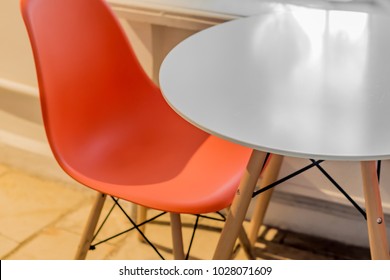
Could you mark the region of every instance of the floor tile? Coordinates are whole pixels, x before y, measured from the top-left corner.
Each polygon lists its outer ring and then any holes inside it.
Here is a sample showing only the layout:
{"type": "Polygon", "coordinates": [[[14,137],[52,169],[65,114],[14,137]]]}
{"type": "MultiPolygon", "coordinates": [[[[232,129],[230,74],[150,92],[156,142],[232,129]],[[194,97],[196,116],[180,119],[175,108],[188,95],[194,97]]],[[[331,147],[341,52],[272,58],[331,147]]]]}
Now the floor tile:
{"type": "Polygon", "coordinates": [[[0,164],[0,176],[1,176],[6,172],[10,169],[8,168],[4,165],[0,164]]]}
{"type": "MultiPolygon", "coordinates": [[[[10,255],[7,259],[14,260],[24,259],[33,260],[64,260],[73,259],[76,252],[79,239],[79,236],[54,227],[46,228],[14,253],[10,255]]],[[[93,254],[89,255],[97,259],[104,259],[108,249],[113,249],[105,247],[93,254]]]]}
{"type": "Polygon", "coordinates": [[[69,187],[65,184],[61,184],[45,180],[29,175],[13,172],[8,172],[1,177],[0,192],[0,234],[9,238],[17,242],[21,242],[33,235],[49,224],[54,222],[62,216],[81,203],[84,197],[84,193],[69,187]]]}
{"type": "Polygon", "coordinates": [[[15,242],[15,241],[1,235],[0,236],[0,245],[1,243],[0,250],[0,259],[3,259],[10,253],[15,249],[18,247],[19,243],[15,242]]]}

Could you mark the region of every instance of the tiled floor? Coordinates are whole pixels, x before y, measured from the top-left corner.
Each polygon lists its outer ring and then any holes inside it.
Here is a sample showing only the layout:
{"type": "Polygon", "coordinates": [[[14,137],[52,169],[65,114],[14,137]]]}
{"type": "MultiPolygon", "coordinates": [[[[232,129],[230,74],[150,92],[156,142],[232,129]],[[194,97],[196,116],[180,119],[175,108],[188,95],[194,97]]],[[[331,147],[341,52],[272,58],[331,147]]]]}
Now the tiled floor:
{"type": "MultiPolygon", "coordinates": [[[[74,184],[41,178],[0,164],[0,259],[72,259],[74,254],[94,197],[94,192],[84,187],[74,184]]],[[[369,259],[369,251],[365,248],[351,247],[331,241],[263,226],[257,245],[257,250],[261,258],[270,259],[369,259]]],[[[136,232],[131,231],[107,242],[97,246],[95,250],[89,252],[87,259],[159,259],[158,255],[148,246],[144,242],[140,242],[136,232]]],[[[223,222],[201,218],[199,228],[196,233],[191,253],[191,259],[211,259],[223,222]]],[[[169,222],[167,214],[147,225],[146,233],[166,259],[172,259],[169,222]]],[[[98,238],[102,239],[127,229],[131,226],[128,220],[116,207],[107,222],[99,234],[98,238]]],[[[192,226],[196,217],[189,215],[182,216],[184,227],[183,231],[184,242],[188,245],[192,232],[192,226]]],[[[134,216],[134,206],[124,202],[123,207],[134,216]]],[[[235,259],[245,259],[245,254],[238,248],[235,259]]],[[[113,200],[107,200],[105,211],[109,210],[113,200]]],[[[149,210],[148,217],[158,212],[149,210]]]]}

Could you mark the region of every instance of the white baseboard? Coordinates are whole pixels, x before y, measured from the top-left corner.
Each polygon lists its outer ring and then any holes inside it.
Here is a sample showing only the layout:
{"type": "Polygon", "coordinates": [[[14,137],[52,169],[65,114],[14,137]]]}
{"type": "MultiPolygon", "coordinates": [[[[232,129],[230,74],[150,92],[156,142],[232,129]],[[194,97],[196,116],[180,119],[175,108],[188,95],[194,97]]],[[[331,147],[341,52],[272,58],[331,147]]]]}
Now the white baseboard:
{"type": "MultiPolygon", "coordinates": [[[[365,247],[369,247],[366,221],[362,215],[351,205],[342,204],[323,199],[318,199],[300,194],[288,193],[281,191],[275,190],[270,203],[264,223],[273,226],[284,229],[307,234],[341,242],[347,244],[365,247]]],[[[385,222],[387,226],[387,230],[388,240],[390,240],[390,215],[385,213],[385,222]]]]}

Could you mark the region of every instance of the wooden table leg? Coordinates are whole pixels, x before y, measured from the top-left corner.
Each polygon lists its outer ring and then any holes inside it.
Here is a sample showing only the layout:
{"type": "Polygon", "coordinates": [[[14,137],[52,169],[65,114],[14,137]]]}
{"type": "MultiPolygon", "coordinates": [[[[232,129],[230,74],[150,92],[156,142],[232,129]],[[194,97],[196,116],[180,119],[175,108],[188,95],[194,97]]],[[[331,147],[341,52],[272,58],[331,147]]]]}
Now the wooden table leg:
{"type": "Polygon", "coordinates": [[[378,180],[376,170],[376,166],[374,161],[363,161],[361,164],[361,169],[362,175],[366,209],[369,240],[371,254],[371,258],[376,260],[383,259],[390,259],[389,250],[386,232],[386,228],[384,218],[378,180]]]}
{"type": "Polygon", "coordinates": [[[244,220],[259,176],[266,157],[266,153],[257,150],[253,150],[245,172],[242,178],[234,200],[231,206],[215,252],[213,259],[230,259],[231,254],[236,240],[239,234],[242,224],[244,220]]]}
{"type": "MultiPolygon", "coordinates": [[[[262,225],[273,191],[273,188],[259,194],[256,198],[255,205],[250,223],[249,238],[250,246],[254,246],[258,236],[260,226],[262,225]]],[[[284,157],[276,154],[272,154],[269,162],[266,168],[263,172],[263,176],[260,180],[260,189],[269,185],[273,183],[277,180],[278,176],[284,157]]]]}

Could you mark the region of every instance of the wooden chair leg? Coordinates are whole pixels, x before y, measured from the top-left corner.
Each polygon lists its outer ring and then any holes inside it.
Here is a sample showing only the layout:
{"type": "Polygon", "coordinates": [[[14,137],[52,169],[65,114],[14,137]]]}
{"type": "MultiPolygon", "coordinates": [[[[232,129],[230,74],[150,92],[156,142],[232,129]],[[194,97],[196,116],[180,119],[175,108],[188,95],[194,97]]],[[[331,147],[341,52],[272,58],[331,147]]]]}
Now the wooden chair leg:
{"type": "MultiPolygon", "coordinates": [[[[250,228],[248,237],[251,247],[255,244],[258,236],[260,227],[263,223],[266,212],[274,189],[269,189],[263,193],[259,194],[256,199],[254,208],[250,223],[250,228]]],[[[264,171],[264,174],[260,180],[260,189],[265,187],[277,180],[282,163],[284,157],[276,154],[272,154],[268,165],[264,171]]]]}
{"type": "MultiPolygon", "coordinates": [[[[139,224],[145,221],[147,217],[147,208],[139,205],[137,205],[137,224],[139,224]]],[[[138,237],[139,241],[144,242],[145,242],[145,240],[141,234],[138,234],[138,237]]],[[[142,226],[139,227],[139,229],[143,232],[141,233],[145,233],[145,230],[146,226],[144,225],[142,226]]]]}
{"type": "Polygon", "coordinates": [[[371,255],[372,259],[379,260],[390,259],[389,252],[388,242],[386,233],[386,229],[380,194],[378,179],[376,171],[376,162],[372,161],[361,162],[361,167],[365,200],[367,219],[367,223],[370,247],[371,255]]]}
{"type": "Polygon", "coordinates": [[[229,212],[216,249],[214,254],[213,259],[229,259],[232,253],[235,242],[238,237],[250,203],[252,196],[254,190],[264,162],[266,155],[264,152],[253,150],[252,154],[240,183],[239,187],[229,212]]]}
{"type": "Polygon", "coordinates": [[[170,213],[171,225],[172,236],[173,250],[173,255],[175,260],[184,260],[185,258],[183,246],[182,231],[182,226],[180,214],[174,213],[170,213]]]}
{"type": "Polygon", "coordinates": [[[78,249],[76,253],[75,259],[77,260],[81,260],[85,259],[88,251],[90,247],[95,230],[106,198],[106,194],[98,193],[95,200],[94,204],[92,208],[88,219],[87,224],[80,241],[78,249]]]}

